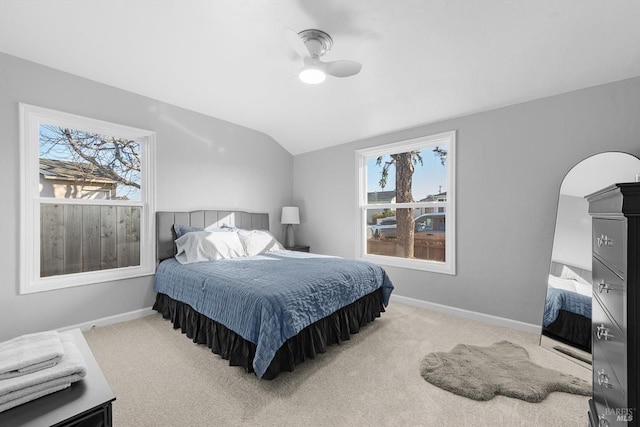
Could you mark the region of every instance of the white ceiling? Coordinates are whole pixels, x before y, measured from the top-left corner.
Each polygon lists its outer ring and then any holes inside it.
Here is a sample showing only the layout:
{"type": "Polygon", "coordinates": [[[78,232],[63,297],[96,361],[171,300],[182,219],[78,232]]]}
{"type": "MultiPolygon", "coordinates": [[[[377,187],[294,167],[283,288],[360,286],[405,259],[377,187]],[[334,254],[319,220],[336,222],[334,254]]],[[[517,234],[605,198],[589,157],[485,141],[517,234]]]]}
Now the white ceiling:
{"type": "Polygon", "coordinates": [[[0,0],[0,51],[264,132],[294,155],[384,133],[640,75],[640,0],[317,0],[0,0]],[[295,77],[302,64],[286,41],[285,29],[321,28],[333,37],[334,47],[322,60],[350,59],[364,64],[360,74],[347,78],[330,78],[321,85],[307,86],[295,77]]]}

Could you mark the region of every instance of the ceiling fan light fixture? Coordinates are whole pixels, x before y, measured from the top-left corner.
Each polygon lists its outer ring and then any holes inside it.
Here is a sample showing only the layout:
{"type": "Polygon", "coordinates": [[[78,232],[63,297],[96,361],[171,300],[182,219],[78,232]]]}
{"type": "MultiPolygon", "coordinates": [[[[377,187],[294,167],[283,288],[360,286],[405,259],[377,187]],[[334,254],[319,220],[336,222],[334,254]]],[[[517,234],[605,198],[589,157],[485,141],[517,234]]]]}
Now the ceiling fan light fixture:
{"type": "Polygon", "coordinates": [[[299,73],[300,80],[307,84],[317,84],[321,83],[326,79],[327,75],[335,77],[348,77],[359,73],[363,65],[354,61],[344,60],[340,60],[328,62],[322,61],[320,58],[331,49],[333,42],[332,38],[328,34],[321,30],[313,29],[304,30],[298,33],[291,29],[286,30],[287,37],[292,47],[298,55],[304,62],[304,66],[299,73]]]}
{"type": "Polygon", "coordinates": [[[326,75],[323,71],[318,68],[314,67],[305,67],[299,72],[299,77],[301,81],[307,84],[317,84],[321,83],[326,80],[326,75]]]}

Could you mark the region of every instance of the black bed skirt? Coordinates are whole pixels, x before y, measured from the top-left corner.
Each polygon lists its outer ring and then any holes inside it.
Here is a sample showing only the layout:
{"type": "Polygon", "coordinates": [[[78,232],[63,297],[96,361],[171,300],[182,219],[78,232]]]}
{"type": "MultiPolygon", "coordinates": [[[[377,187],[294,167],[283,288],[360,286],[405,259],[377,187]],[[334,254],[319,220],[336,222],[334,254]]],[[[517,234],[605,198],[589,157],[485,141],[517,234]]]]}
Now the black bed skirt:
{"type": "MultiPolygon", "coordinates": [[[[324,353],[329,345],[350,339],[350,334],[358,333],[361,327],[372,321],[385,311],[382,301],[382,289],[378,289],[328,316],[308,326],[296,335],[287,340],[277,352],[262,379],[273,379],[282,371],[293,371],[295,366],[308,359],[313,359],[318,353],[324,353]]],[[[174,329],[179,329],[196,343],[207,345],[215,353],[228,360],[231,366],[241,366],[249,373],[254,372],[253,363],[256,345],[217,322],[199,313],[187,304],[175,300],[164,294],[158,293],[153,309],[161,313],[164,318],[172,321],[174,329]]]]}
{"type": "Polygon", "coordinates": [[[556,340],[580,349],[586,352],[591,353],[592,324],[590,319],[584,316],[563,310],[559,310],[557,319],[546,327],[543,327],[542,333],[547,336],[556,340]]]}

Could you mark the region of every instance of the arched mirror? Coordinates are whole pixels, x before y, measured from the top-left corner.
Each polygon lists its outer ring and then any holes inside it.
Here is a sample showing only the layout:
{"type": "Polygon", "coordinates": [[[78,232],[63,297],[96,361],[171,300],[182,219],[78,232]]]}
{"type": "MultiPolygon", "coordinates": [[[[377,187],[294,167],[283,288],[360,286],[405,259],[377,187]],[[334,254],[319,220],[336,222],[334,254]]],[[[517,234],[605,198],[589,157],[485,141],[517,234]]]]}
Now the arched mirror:
{"type": "Polygon", "coordinates": [[[551,262],[548,279],[542,330],[541,345],[588,368],[591,368],[591,300],[592,296],[591,265],[592,256],[591,239],[592,228],[586,196],[614,183],[631,182],[635,181],[640,173],[640,159],[630,154],[618,152],[607,152],[594,155],[575,165],[565,176],[560,188],[551,262]]]}

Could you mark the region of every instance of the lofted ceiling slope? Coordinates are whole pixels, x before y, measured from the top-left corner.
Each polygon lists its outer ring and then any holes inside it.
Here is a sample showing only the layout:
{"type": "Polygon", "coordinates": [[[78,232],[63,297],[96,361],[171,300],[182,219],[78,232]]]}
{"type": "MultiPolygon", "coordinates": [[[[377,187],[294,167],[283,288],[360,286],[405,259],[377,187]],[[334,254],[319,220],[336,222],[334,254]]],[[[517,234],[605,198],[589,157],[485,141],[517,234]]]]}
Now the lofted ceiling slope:
{"type": "Polygon", "coordinates": [[[159,0],[0,0],[0,51],[87,78],[254,129],[269,135],[294,155],[410,127],[619,80],[640,76],[640,0],[561,0],[485,1],[451,0],[159,0]],[[354,77],[328,79],[321,85],[306,85],[296,78],[302,63],[287,42],[284,29],[318,28],[330,34],[335,44],[322,60],[347,59],[363,63],[363,70],[354,77]]]}

